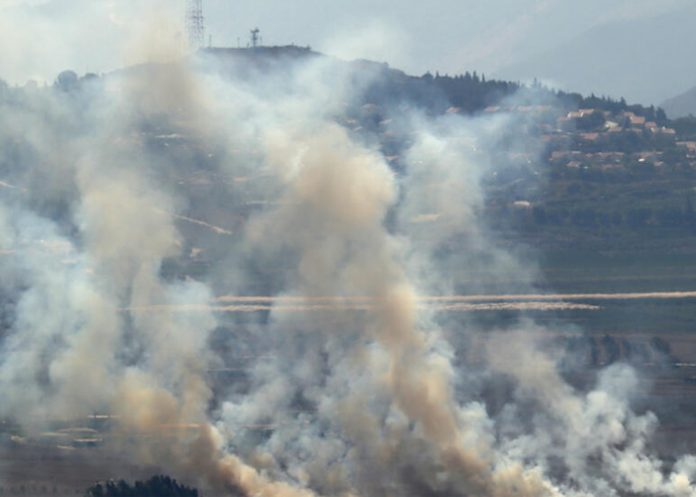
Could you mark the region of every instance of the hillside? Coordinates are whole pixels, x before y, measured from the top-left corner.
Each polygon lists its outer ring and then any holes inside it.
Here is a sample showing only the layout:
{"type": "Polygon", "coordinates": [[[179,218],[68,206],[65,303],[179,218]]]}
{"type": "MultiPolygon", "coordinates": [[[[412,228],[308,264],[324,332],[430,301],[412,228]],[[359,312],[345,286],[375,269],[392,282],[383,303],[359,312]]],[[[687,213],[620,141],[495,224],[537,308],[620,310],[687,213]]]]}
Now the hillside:
{"type": "MultiPolygon", "coordinates": [[[[524,84],[491,78],[470,69],[448,75],[435,71],[418,76],[372,60],[343,60],[297,46],[259,46],[256,28],[250,47],[165,52],[143,63],[100,75],[63,70],[49,83],[0,86],[0,497],[696,497],[696,367],[696,118],[669,119],[662,109],[625,100],[553,90],[538,82],[524,84]]],[[[202,43],[201,0],[188,2],[191,48],[202,43]]],[[[165,29],[164,13],[158,10],[152,29],[165,29]]],[[[151,38],[140,41],[155,53],[159,44],[151,38]]]]}
{"type": "Polygon", "coordinates": [[[622,96],[631,101],[647,104],[658,104],[675,93],[675,88],[688,88],[696,79],[696,66],[689,63],[696,48],[696,36],[693,29],[693,19],[696,14],[696,6],[681,11],[644,19],[630,19],[602,24],[587,31],[568,42],[550,48],[540,55],[504,68],[496,72],[496,76],[516,80],[529,80],[536,78],[587,94],[594,93],[618,97],[622,96]]]}
{"type": "MultiPolygon", "coordinates": [[[[404,158],[414,138],[402,116],[405,109],[416,109],[434,119],[449,115],[472,116],[484,120],[504,117],[508,123],[489,143],[489,160],[495,165],[482,178],[486,195],[485,215],[489,226],[510,244],[524,243],[548,250],[584,249],[609,251],[644,250],[690,251],[696,224],[694,189],[696,185],[696,132],[690,120],[670,121],[661,109],[632,104],[625,101],[550,90],[540,85],[525,86],[511,82],[489,79],[472,71],[457,75],[429,74],[414,77],[385,64],[361,60],[347,62],[322,55],[307,48],[292,46],[255,49],[204,49],[195,61],[203,71],[211,71],[247,84],[264,85],[266,81],[283,81],[290,92],[296,70],[305,63],[318,63],[327,74],[341,74],[354,87],[355,101],[344,103],[332,118],[365,141],[376,144],[398,173],[407,168],[404,158]]],[[[181,164],[182,186],[198,191],[200,206],[207,206],[206,196],[213,196],[215,180],[207,171],[214,169],[215,162],[191,147],[185,132],[173,123],[150,122],[144,136],[157,153],[176,161],[181,157],[193,157],[193,166],[181,164]]],[[[58,77],[52,90],[68,93],[79,99],[89,96],[89,89],[101,81],[91,74],[81,78],[68,70],[58,77]]],[[[0,96],[20,107],[37,91],[4,86],[0,86],[0,96]]],[[[118,71],[104,78],[152,72],[178,77],[164,65],[143,65],[118,71]]],[[[233,231],[254,209],[248,206],[232,226],[222,212],[204,222],[225,231],[233,231]]],[[[211,214],[194,203],[186,217],[196,220],[211,214]]],[[[201,223],[183,228],[200,230],[201,223]]],[[[3,181],[11,180],[16,171],[7,174],[3,181]]]]}
{"type": "Polygon", "coordinates": [[[610,111],[630,111],[651,121],[659,121],[661,125],[666,118],[659,109],[634,103],[628,103],[625,99],[601,97],[573,92],[557,91],[538,84],[526,85],[508,80],[487,78],[482,74],[472,71],[452,75],[428,72],[420,76],[410,75],[385,63],[363,60],[344,61],[312,50],[308,47],[286,46],[260,47],[255,49],[217,48],[202,49],[197,60],[203,69],[208,65],[230,77],[246,79],[263,78],[280,74],[289,75],[301,64],[314,61],[328,65],[339,74],[350,74],[353,83],[361,88],[363,103],[371,103],[384,108],[404,102],[417,105],[432,114],[442,114],[452,107],[466,114],[478,113],[513,96],[518,103],[534,104],[542,103],[556,106],[561,113],[582,108],[594,108],[610,111]]]}
{"type": "MultiPolygon", "coordinates": [[[[626,103],[624,99],[616,100],[550,90],[540,85],[525,86],[511,82],[489,79],[472,71],[457,75],[427,74],[415,77],[384,64],[361,60],[348,62],[322,55],[307,48],[288,46],[255,49],[203,49],[196,63],[232,78],[258,83],[280,76],[291,85],[294,71],[305,63],[328,64],[331,72],[348,74],[360,98],[335,117],[342,125],[371,141],[377,136],[380,148],[398,172],[405,167],[401,160],[412,139],[399,121],[403,105],[416,107],[433,117],[451,114],[479,116],[485,119],[501,114],[511,121],[489,154],[497,167],[484,177],[489,225],[511,243],[523,242],[550,250],[584,247],[588,250],[651,250],[688,251],[696,222],[692,209],[692,192],[696,185],[696,141],[690,121],[669,121],[662,109],[626,103]]],[[[150,138],[154,147],[172,147],[172,139],[162,139],[177,130],[160,130],[150,138]]],[[[84,80],[62,74],[55,85],[70,92],[84,80]]],[[[141,66],[124,71],[162,70],[152,66],[141,66]]]]}
{"type": "Polygon", "coordinates": [[[669,99],[664,101],[661,106],[666,112],[670,118],[677,118],[692,115],[696,115],[696,87],[693,87],[685,92],[669,99]]]}

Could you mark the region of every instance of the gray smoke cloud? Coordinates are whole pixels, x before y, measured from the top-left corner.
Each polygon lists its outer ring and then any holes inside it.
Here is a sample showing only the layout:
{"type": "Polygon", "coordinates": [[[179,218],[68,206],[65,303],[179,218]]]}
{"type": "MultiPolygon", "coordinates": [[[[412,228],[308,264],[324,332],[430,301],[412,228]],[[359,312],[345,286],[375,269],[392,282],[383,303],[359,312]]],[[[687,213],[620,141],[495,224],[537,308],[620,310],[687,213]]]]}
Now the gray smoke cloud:
{"type": "Polygon", "coordinates": [[[638,390],[637,374],[626,365],[605,369],[589,392],[579,391],[562,380],[554,356],[536,343],[541,326],[526,320],[481,340],[471,320],[442,318],[422,304],[423,295],[447,295],[462,288],[479,289],[474,281],[462,281],[457,268],[475,269],[485,255],[486,267],[478,267],[502,287],[512,274],[531,290],[535,271],[496,243],[480,217],[485,198],[481,183],[498,139],[514,122],[511,117],[427,116],[408,106],[395,106],[391,120],[409,138],[397,173],[372,132],[357,127],[350,116],[372,84],[380,81],[382,68],[319,58],[280,62],[273,72],[251,62],[178,56],[177,49],[146,42],[143,53],[155,46],[152,64],[127,69],[101,79],[67,80],[50,89],[4,89],[0,111],[0,253],[3,318],[8,325],[0,343],[0,416],[18,422],[30,438],[58,423],[107,412],[114,420],[103,450],[146,466],[155,466],[216,492],[279,497],[403,495],[566,496],[639,494],[694,495],[695,458],[687,455],[670,466],[651,453],[649,442],[658,422],[654,415],[632,411],[632,394],[638,390]],[[224,293],[255,297],[269,299],[270,312],[243,321],[214,312],[224,293]],[[482,389],[495,380],[509,383],[511,394],[495,413],[487,406],[482,389]],[[190,262],[199,251],[211,254],[210,265],[200,274],[166,269],[190,262]],[[217,369],[243,369],[247,377],[240,385],[215,382],[210,373],[217,369]],[[291,302],[296,312],[288,313],[271,296],[291,302]],[[208,186],[203,193],[196,190],[197,180],[208,186]],[[458,250],[442,251],[456,241],[458,250]]]}

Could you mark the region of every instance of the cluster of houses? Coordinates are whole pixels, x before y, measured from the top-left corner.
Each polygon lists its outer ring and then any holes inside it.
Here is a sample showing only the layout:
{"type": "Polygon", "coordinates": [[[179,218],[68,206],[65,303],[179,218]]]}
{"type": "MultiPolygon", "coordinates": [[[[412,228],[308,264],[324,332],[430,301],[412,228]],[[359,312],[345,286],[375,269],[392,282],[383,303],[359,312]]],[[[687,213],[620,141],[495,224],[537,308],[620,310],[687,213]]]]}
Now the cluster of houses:
{"type": "Polygon", "coordinates": [[[535,131],[544,142],[547,160],[551,165],[569,170],[586,169],[605,171],[618,171],[642,165],[658,168],[667,165],[686,165],[696,170],[696,141],[678,141],[677,130],[627,110],[613,112],[600,109],[580,109],[560,114],[557,107],[546,105],[502,106],[487,107],[486,113],[504,112],[529,117],[535,124],[535,131]]]}
{"type": "Polygon", "coordinates": [[[686,156],[690,163],[696,163],[696,141],[677,141],[676,144],[681,149],[685,150],[686,156]]]}
{"type": "MultiPolygon", "coordinates": [[[[673,127],[628,110],[611,111],[595,108],[584,108],[565,112],[556,105],[538,104],[534,105],[499,105],[487,107],[482,113],[489,115],[503,114],[519,118],[518,130],[528,133],[532,140],[540,139],[543,145],[543,159],[557,171],[587,170],[605,172],[630,171],[644,166],[648,168],[685,167],[696,170],[696,141],[682,141],[673,127]]],[[[381,132],[385,144],[397,143],[392,147],[388,147],[388,161],[398,163],[400,148],[398,144],[404,137],[396,136],[389,128],[390,119],[384,117],[379,106],[372,104],[365,104],[358,115],[345,120],[344,124],[356,132],[372,126],[381,132]]],[[[505,154],[511,164],[533,165],[539,161],[538,149],[532,147],[518,150],[507,150],[505,154]]],[[[445,114],[460,114],[464,111],[457,107],[450,107],[445,114]]]]}
{"type": "Polygon", "coordinates": [[[554,130],[547,127],[545,131],[574,131],[579,128],[578,124],[584,119],[589,119],[596,117],[596,121],[603,123],[597,129],[586,133],[582,133],[584,139],[591,141],[599,139],[604,133],[610,134],[615,133],[638,133],[649,132],[653,134],[668,135],[676,135],[676,131],[672,128],[660,126],[654,121],[648,121],[646,117],[637,115],[630,111],[622,111],[617,113],[613,113],[597,109],[579,109],[581,110],[568,112],[565,116],[558,117],[557,122],[557,128],[554,130]]]}

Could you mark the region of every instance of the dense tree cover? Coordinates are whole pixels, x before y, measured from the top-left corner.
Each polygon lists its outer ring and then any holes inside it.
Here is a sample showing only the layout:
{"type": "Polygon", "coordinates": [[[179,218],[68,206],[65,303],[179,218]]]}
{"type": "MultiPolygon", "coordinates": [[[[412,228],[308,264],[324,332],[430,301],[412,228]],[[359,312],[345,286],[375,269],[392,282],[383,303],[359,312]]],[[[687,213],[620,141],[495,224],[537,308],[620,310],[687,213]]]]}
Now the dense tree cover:
{"type": "Polygon", "coordinates": [[[123,480],[116,481],[110,481],[103,483],[97,483],[88,489],[86,493],[86,497],[198,497],[198,490],[178,483],[176,480],[164,475],[152,476],[148,481],[137,481],[132,485],[123,480]]]}
{"type": "MultiPolygon", "coordinates": [[[[577,226],[586,227],[623,226],[632,230],[658,226],[676,228],[680,231],[696,231],[696,218],[681,197],[670,201],[650,202],[626,200],[619,207],[615,200],[624,193],[600,195],[591,202],[569,189],[589,186],[601,193],[609,185],[630,182],[650,183],[657,178],[683,174],[691,168],[685,147],[678,147],[674,137],[637,128],[617,133],[601,132],[590,141],[581,132],[602,131],[606,119],[602,112],[593,112],[574,120],[558,141],[550,142],[539,154],[542,160],[537,169],[546,172],[549,179],[548,190],[560,190],[555,184],[570,185],[555,200],[549,201],[523,190],[518,179],[528,178],[536,183],[535,171],[520,175],[511,167],[503,167],[507,160],[501,157],[493,186],[499,193],[499,203],[510,203],[517,198],[531,201],[534,207],[527,216],[517,212],[512,216],[523,226],[577,226]],[[551,153],[558,151],[579,151],[579,156],[560,159],[547,168],[551,153]],[[608,151],[626,154],[620,159],[592,159],[590,155],[608,151]],[[648,159],[638,155],[646,150],[660,153],[648,159]],[[571,160],[576,163],[573,168],[566,167],[571,160]]],[[[346,109],[345,124],[379,135],[386,154],[398,157],[408,145],[410,137],[393,132],[385,133],[385,123],[398,118],[398,109],[416,107],[432,114],[442,114],[452,106],[465,113],[482,112],[486,107],[500,105],[526,106],[543,104],[553,109],[549,116],[530,113],[535,126],[529,126],[523,114],[510,129],[511,138],[499,137],[500,148],[508,151],[519,145],[519,135],[530,136],[530,144],[542,134],[537,119],[555,129],[557,118],[567,111],[587,108],[603,110],[615,114],[628,110],[660,125],[667,123],[662,109],[628,104],[625,100],[552,90],[537,82],[528,85],[490,79],[473,71],[453,76],[427,73],[419,77],[410,76],[387,65],[355,61],[352,76],[362,97],[346,109]]],[[[91,97],[103,78],[90,73],[81,77],[71,70],[59,74],[52,85],[44,88],[10,86],[0,81],[0,110],[4,105],[32,107],[32,100],[42,98],[41,92],[49,92],[78,109],[91,105],[91,97]]],[[[0,144],[5,153],[0,158],[0,171],[31,162],[31,148],[20,140],[0,144]]],[[[673,122],[680,140],[690,132],[696,137],[696,118],[685,118],[673,122]]],[[[160,133],[156,125],[149,127],[142,128],[145,135],[154,137],[160,133]]],[[[622,189],[630,197],[631,184],[622,189]]],[[[399,161],[392,166],[398,171],[399,161]]]]}
{"type": "Polygon", "coordinates": [[[75,71],[67,70],[60,73],[56,79],[54,87],[62,91],[68,92],[77,89],[79,85],[79,78],[75,71]]]}
{"type": "Polygon", "coordinates": [[[503,99],[512,95],[522,88],[520,84],[511,82],[492,80],[486,80],[485,76],[479,76],[474,70],[473,74],[468,72],[464,74],[451,77],[437,74],[433,77],[429,72],[422,76],[422,80],[433,85],[445,94],[451,104],[467,112],[474,112],[482,110],[489,106],[500,103],[503,99]]]}
{"type": "MultiPolygon", "coordinates": [[[[580,94],[550,89],[535,81],[529,85],[525,85],[518,82],[486,79],[484,75],[478,75],[475,71],[453,76],[427,73],[422,76],[420,80],[436,87],[445,94],[451,104],[467,112],[478,112],[489,106],[496,105],[505,99],[516,94],[524,104],[544,102],[555,100],[568,110],[585,108],[594,109],[616,113],[624,111],[633,113],[661,125],[666,125],[669,121],[663,109],[652,106],[647,107],[639,104],[628,104],[625,99],[621,98],[617,100],[604,96],[599,97],[593,94],[589,96],[584,96],[580,94]]],[[[591,120],[599,119],[599,116],[594,116],[591,120]]],[[[588,123],[589,127],[597,123],[588,123]]]]}
{"type": "MultiPolygon", "coordinates": [[[[663,110],[652,106],[630,105],[622,98],[617,100],[607,97],[589,96],[550,89],[535,81],[530,84],[490,79],[474,71],[452,76],[427,73],[419,77],[408,76],[400,71],[391,69],[385,64],[369,63],[365,61],[353,62],[357,71],[376,72],[380,77],[374,79],[374,83],[367,88],[364,97],[367,101],[379,104],[405,100],[437,113],[444,111],[450,106],[458,107],[464,112],[473,113],[483,111],[487,106],[497,105],[513,95],[524,104],[555,101],[568,109],[591,108],[614,112],[629,111],[661,125],[667,124],[668,120],[663,110]]],[[[81,78],[73,71],[67,70],[59,73],[52,87],[58,91],[71,92],[98,78],[95,74],[87,74],[81,78]]],[[[0,99],[9,87],[0,79],[0,99]]],[[[268,63],[281,61],[286,59],[269,57],[268,63]]],[[[305,50],[302,55],[318,55],[313,52],[305,50]]],[[[242,57],[243,51],[237,56],[242,57]]]]}

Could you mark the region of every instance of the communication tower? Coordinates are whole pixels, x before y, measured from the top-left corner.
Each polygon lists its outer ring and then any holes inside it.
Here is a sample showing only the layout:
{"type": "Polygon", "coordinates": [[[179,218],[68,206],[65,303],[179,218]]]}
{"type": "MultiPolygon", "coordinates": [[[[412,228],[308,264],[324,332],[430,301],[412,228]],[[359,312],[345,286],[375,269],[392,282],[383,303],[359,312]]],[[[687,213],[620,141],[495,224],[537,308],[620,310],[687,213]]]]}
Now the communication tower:
{"type": "Polygon", "coordinates": [[[250,31],[251,39],[251,46],[252,48],[256,48],[260,45],[261,41],[260,34],[260,30],[258,27],[250,31]]]}
{"type": "Polygon", "coordinates": [[[186,10],[185,14],[186,28],[189,45],[191,49],[195,50],[203,47],[205,39],[205,30],[202,3],[202,0],[186,0],[186,10]]]}

